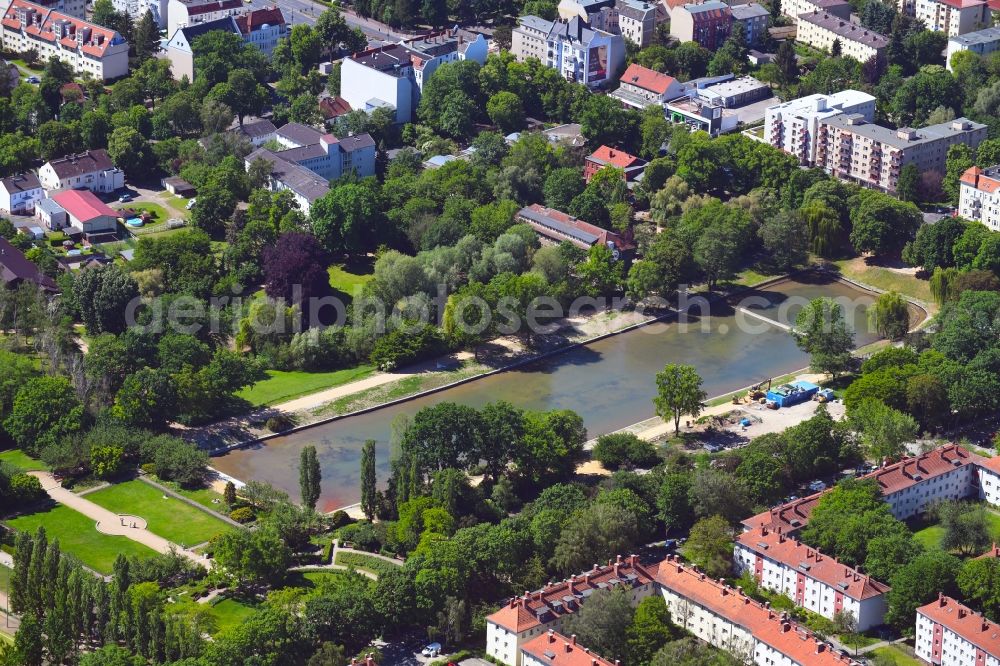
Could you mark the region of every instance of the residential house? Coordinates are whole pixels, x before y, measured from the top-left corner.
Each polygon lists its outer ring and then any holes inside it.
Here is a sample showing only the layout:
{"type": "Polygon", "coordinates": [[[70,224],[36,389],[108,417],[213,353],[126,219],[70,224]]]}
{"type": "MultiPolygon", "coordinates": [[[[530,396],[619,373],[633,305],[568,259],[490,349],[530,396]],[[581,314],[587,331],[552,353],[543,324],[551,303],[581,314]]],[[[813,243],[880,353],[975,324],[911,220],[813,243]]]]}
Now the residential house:
{"type": "Polygon", "coordinates": [[[233,16],[226,16],[210,21],[198,22],[188,26],[182,26],[170,33],[170,38],[161,44],[164,56],[171,62],[171,71],[175,79],[179,80],[185,77],[193,81],[195,74],[193,44],[197,38],[211,31],[219,30],[239,35],[242,34],[233,16]]]}
{"type": "Polygon", "coordinates": [[[561,211],[545,207],[539,204],[533,204],[520,210],[515,217],[517,221],[531,227],[538,235],[542,244],[555,245],[568,242],[581,249],[587,250],[596,245],[603,245],[609,247],[616,258],[622,258],[635,249],[635,244],[616,233],[578,219],[561,211]]]}
{"type": "Polygon", "coordinates": [[[963,51],[968,51],[980,56],[984,57],[1000,49],[1000,27],[992,27],[955,36],[949,38],[946,50],[946,66],[951,72],[951,59],[954,54],[963,51]]]}
{"type": "Polygon", "coordinates": [[[815,94],[777,104],[768,108],[765,113],[764,140],[771,145],[795,156],[803,166],[815,166],[817,162],[816,156],[819,133],[819,124],[823,119],[841,114],[859,114],[869,122],[874,121],[875,109],[875,97],[866,93],[854,90],[845,90],[829,95],[815,94]]]}
{"type": "Polygon", "coordinates": [[[38,172],[39,179],[43,188],[47,191],[66,189],[87,189],[94,192],[109,193],[124,187],[124,173],[114,166],[105,149],[94,149],[82,153],[51,160],[43,165],[38,172]]]}
{"type": "Polygon", "coordinates": [[[54,280],[40,271],[37,266],[26,258],[24,254],[5,238],[0,237],[0,279],[5,287],[13,289],[25,282],[33,282],[47,292],[57,292],[57,286],[54,280]]]}
{"type": "Polygon", "coordinates": [[[166,35],[173,35],[178,28],[195,25],[195,24],[212,22],[222,18],[233,17],[243,11],[243,2],[239,0],[168,0],[167,13],[166,35]]]}
{"type": "Polygon", "coordinates": [[[610,166],[623,170],[623,179],[627,182],[634,180],[643,173],[647,164],[646,160],[617,149],[602,145],[585,159],[584,178],[589,183],[592,177],[605,166],[610,166]]]}
{"type": "Polygon", "coordinates": [[[619,80],[621,86],[610,94],[624,103],[625,105],[639,109],[652,105],[662,106],[667,101],[684,96],[686,89],[684,85],[671,76],[649,69],[635,63],[629,65],[619,80]]]}
{"type": "Polygon", "coordinates": [[[1000,231],[1000,166],[995,166],[985,169],[974,166],[964,172],[959,180],[960,191],[958,213],[963,218],[980,222],[994,231],[1000,231]]]}
{"type": "Polygon", "coordinates": [[[641,49],[653,43],[658,22],[658,3],[645,0],[617,0],[616,5],[618,16],[618,32],[610,31],[614,34],[618,34],[634,44],[641,49]]]}
{"type": "Polygon", "coordinates": [[[917,656],[922,662],[938,666],[1000,666],[1000,625],[940,592],[938,599],[918,608],[916,612],[916,630],[914,650],[917,656]]]}
{"type": "Polygon", "coordinates": [[[297,148],[311,145],[318,144],[324,133],[312,127],[299,123],[292,122],[284,124],[280,129],[276,130],[274,138],[276,142],[286,149],[297,148]]]}
{"type": "Polygon", "coordinates": [[[839,614],[850,614],[856,623],[857,631],[864,631],[882,624],[887,608],[886,595],[890,587],[801,542],[797,538],[766,527],[760,527],[738,535],[734,549],[735,570],[739,575],[747,571],[765,589],[786,595],[798,606],[831,620],[839,614]]]}
{"type": "Polygon", "coordinates": [[[253,147],[258,147],[276,138],[277,129],[271,121],[267,119],[257,119],[259,120],[249,121],[245,120],[242,125],[238,124],[227,131],[230,133],[241,136],[248,140],[253,147]]]}
{"type": "Polygon", "coordinates": [[[35,173],[27,172],[27,173],[0,179],[0,212],[23,215],[32,213],[36,202],[44,197],[42,187],[35,173]]]}
{"type": "Polygon", "coordinates": [[[730,35],[734,19],[731,7],[720,0],[708,0],[697,4],[686,4],[675,7],[671,12],[670,35],[682,42],[693,41],[705,48],[713,51],[722,45],[730,35]]]}
{"type": "Polygon", "coordinates": [[[55,193],[50,197],[66,212],[69,226],[86,236],[116,231],[117,225],[118,213],[105,204],[92,192],[88,190],[67,190],[55,193]]]}
{"type": "MultiPolygon", "coordinates": [[[[973,484],[978,487],[979,498],[994,506],[1000,506],[1000,456],[996,456],[990,458],[979,460],[977,464],[978,483],[973,484]]],[[[997,548],[994,543],[994,550],[997,548]]]]}
{"type": "Polygon", "coordinates": [[[22,53],[32,49],[36,50],[39,61],[44,62],[53,57],[63,60],[79,75],[88,74],[103,81],[119,78],[128,74],[128,57],[129,45],[121,35],[115,31],[25,0],[12,0],[3,15],[2,24],[2,45],[5,52],[22,53]]]}
{"type": "Polygon", "coordinates": [[[35,219],[42,223],[44,227],[51,231],[58,231],[68,226],[67,212],[52,199],[48,198],[44,198],[37,202],[35,209],[35,219]]]}
{"type": "Polygon", "coordinates": [[[889,39],[883,35],[831,13],[817,9],[808,13],[800,14],[798,18],[796,40],[818,49],[830,52],[835,42],[839,42],[842,54],[863,63],[881,54],[888,47],[889,39]]]}
{"type": "Polygon", "coordinates": [[[319,107],[320,111],[326,123],[330,124],[336,121],[339,117],[343,116],[352,111],[352,107],[343,97],[337,96],[320,98],[319,107]]]}
{"type": "Polygon", "coordinates": [[[766,37],[770,14],[768,10],[756,2],[749,2],[745,4],[735,4],[730,7],[732,13],[734,25],[741,25],[744,31],[746,45],[755,46],[766,37]]]}
{"type": "Polygon", "coordinates": [[[392,108],[398,123],[410,122],[413,118],[423,86],[440,64],[468,59],[485,64],[489,44],[481,34],[469,41],[464,35],[446,32],[403,43],[389,44],[362,51],[344,59],[341,69],[341,96],[350,109],[371,111],[377,108],[392,108]]]}
{"type": "Polygon", "coordinates": [[[625,45],[622,36],[589,27],[583,19],[576,17],[566,21],[548,21],[535,16],[522,16],[512,32],[511,52],[521,63],[529,58],[537,58],[548,67],[556,70],[566,80],[594,87],[605,85],[624,67],[625,45]]]}
{"type": "Polygon", "coordinates": [[[287,37],[291,31],[281,11],[276,5],[261,9],[255,9],[235,17],[236,23],[245,42],[256,47],[267,56],[271,56],[280,39],[287,37]]]}

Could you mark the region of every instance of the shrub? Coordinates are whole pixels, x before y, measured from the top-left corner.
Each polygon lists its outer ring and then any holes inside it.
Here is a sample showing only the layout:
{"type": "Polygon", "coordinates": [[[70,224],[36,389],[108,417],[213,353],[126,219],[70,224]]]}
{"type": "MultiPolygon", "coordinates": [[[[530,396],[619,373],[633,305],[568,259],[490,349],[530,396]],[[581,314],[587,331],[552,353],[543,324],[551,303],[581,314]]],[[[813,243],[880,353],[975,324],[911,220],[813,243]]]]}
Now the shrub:
{"type": "Polygon", "coordinates": [[[32,502],[40,499],[45,496],[40,481],[35,477],[21,472],[10,477],[10,492],[14,499],[25,503],[32,502]]]}
{"type": "Polygon", "coordinates": [[[443,334],[437,327],[425,324],[415,331],[394,331],[376,341],[370,355],[371,364],[385,371],[393,370],[399,367],[438,356],[446,352],[448,347],[443,334]]]}
{"type": "Polygon", "coordinates": [[[242,524],[249,523],[255,519],[255,514],[252,508],[244,506],[245,507],[240,507],[230,512],[229,517],[233,520],[242,524]]]}
{"type": "Polygon", "coordinates": [[[282,414],[278,414],[268,418],[265,423],[265,428],[272,432],[282,432],[290,429],[294,426],[294,422],[288,415],[282,414]]]}
{"type": "Polygon", "coordinates": [[[329,520],[330,522],[331,529],[335,530],[343,527],[353,522],[349,515],[340,509],[332,514],[329,520]]]}
{"type": "Polygon", "coordinates": [[[380,546],[380,542],[376,533],[374,526],[370,523],[365,521],[361,521],[343,527],[337,530],[337,536],[341,542],[351,542],[355,548],[373,552],[377,552],[380,546]]]}
{"type": "Polygon", "coordinates": [[[614,433],[599,437],[592,454],[595,459],[599,461],[608,469],[615,470],[623,467],[629,469],[638,467],[643,468],[654,466],[659,462],[659,457],[653,444],[646,442],[632,433],[614,433]]]}

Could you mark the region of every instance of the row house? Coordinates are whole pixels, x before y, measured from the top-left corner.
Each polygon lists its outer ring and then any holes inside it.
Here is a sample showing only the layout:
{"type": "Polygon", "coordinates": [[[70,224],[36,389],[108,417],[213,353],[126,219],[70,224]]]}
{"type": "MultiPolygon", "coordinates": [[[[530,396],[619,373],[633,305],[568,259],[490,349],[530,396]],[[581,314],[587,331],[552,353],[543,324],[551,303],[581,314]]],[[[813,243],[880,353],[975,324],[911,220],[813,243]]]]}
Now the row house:
{"type": "Polygon", "coordinates": [[[764,137],[767,143],[796,157],[802,166],[815,166],[819,125],[822,120],[841,114],[861,114],[869,123],[875,119],[875,97],[864,92],[853,90],[845,90],[829,95],[815,94],[777,104],[768,108],[765,113],[764,137]]]}
{"type": "Polygon", "coordinates": [[[924,662],[936,666],[1000,666],[1000,626],[951,598],[939,593],[938,599],[918,608],[916,614],[915,654],[924,662]]]}
{"type": "Polygon", "coordinates": [[[597,591],[620,587],[630,591],[633,606],[657,592],[654,578],[655,570],[641,564],[636,555],[626,558],[618,557],[604,565],[595,565],[591,570],[512,599],[503,607],[486,618],[487,638],[486,652],[490,657],[509,666],[525,666],[521,649],[532,640],[546,635],[550,629],[559,632],[567,616],[575,612],[597,591]]]}
{"type": "Polygon", "coordinates": [[[718,0],[708,0],[697,4],[686,4],[675,7],[671,11],[670,35],[682,42],[692,41],[709,50],[713,51],[720,47],[730,35],[734,19],[732,11],[728,5],[718,0]]]}
{"type": "Polygon", "coordinates": [[[863,63],[882,54],[889,45],[888,37],[833,14],[818,10],[802,14],[798,16],[796,40],[813,47],[828,52],[832,51],[835,42],[839,42],[842,54],[863,63]]]}
{"type": "MultiPolygon", "coordinates": [[[[902,520],[919,514],[935,502],[952,499],[977,498],[998,504],[982,491],[983,478],[996,479],[994,498],[1000,499],[1000,459],[994,458],[986,459],[955,444],[948,444],[917,456],[908,457],[859,478],[875,480],[896,518],[902,520]]],[[[807,497],[797,499],[751,517],[743,521],[743,530],[748,531],[763,527],[780,531],[786,535],[792,535],[807,525],[812,509],[830,489],[807,497]]]]}
{"type": "Polygon", "coordinates": [[[632,62],[619,79],[620,85],[611,95],[626,105],[640,110],[652,105],[662,106],[668,101],[684,96],[687,88],[673,77],[642,66],[632,62]]]}
{"type": "Polygon", "coordinates": [[[51,160],[43,165],[38,172],[39,181],[44,189],[48,191],[67,189],[85,189],[93,192],[110,193],[122,188],[125,182],[124,173],[114,165],[105,149],[94,149],[82,153],[51,160]]]}
{"type": "Polygon", "coordinates": [[[858,631],[864,631],[882,624],[887,607],[886,595],[890,587],[802,543],[795,537],[787,536],[778,530],[761,527],[739,535],[734,546],[734,562],[737,573],[749,572],[763,588],[786,595],[799,606],[831,620],[839,613],[848,614],[855,619],[858,631]]]}
{"type": "Polygon", "coordinates": [[[840,114],[820,122],[816,162],[834,177],[855,182],[863,186],[895,194],[901,168],[912,163],[920,173],[945,174],[947,152],[952,145],[965,144],[974,150],[986,138],[987,130],[986,125],[963,118],[918,129],[908,128],[892,129],[871,123],[858,114],[840,114]]]}
{"type": "Polygon", "coordinates": [[[511,52],[520,63],[535,57],[548,67],[557,71],[566,80],[595,87],[607,84],[621,71],[625,61],[625,42],[621,36],[590,27],[586,21],[577,16],[568,20],[549,21],[535,16],[522,16],[512,32],[511,52]]]}
{"type": "Polygon", "coordinates": [[[44,62],[53,57],[63,60],[78,74],[88,74],[103,81],[119,78],[128,74],[128,57],[129,45],[121,35],[115,31],[25,0],[12,0],[3,15],[2,24],[2,46],[5,51],[13,53],[23,53],[32,49],[37,51],[39,60],[44,62]]]}

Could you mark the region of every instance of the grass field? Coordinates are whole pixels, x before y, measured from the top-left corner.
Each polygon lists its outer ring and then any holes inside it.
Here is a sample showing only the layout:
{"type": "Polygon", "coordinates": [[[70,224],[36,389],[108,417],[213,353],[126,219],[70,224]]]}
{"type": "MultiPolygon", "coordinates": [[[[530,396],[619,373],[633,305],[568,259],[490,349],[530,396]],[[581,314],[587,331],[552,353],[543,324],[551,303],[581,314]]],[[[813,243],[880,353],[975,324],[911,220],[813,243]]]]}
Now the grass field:
{"type": "Polygon", "coordinates": [[[274,404],[326,389],[331,388],[364,378],[372,374],[374,370],[371,366],[363,365],[357,367],[329,372],[312,372],[267,370],[268,378],[252,386],[237,393],[238,396],[248,401],[255,406],[260,406],[274,404]]]}
{"type": "Polygon", "coordinates": [[[12,449],[0,452],[0,461],[13,465],[23,471],[47,471],[51,468],[43,462],[30,457],[19,449],[12,449]]]}
{"type": "Polygon", "coordinates": [[[189,489],[180,487],[179,484],[161,479],[154,479],[161,484],[170,487],[173,491],[186,497],[207,508],[223,514],[228,513],[228,507],[223,501],[223,496],[210,488],[189,489]],[[213,502],[213,500],[219,500],[219,502],[213,502]]]}
{"type": "Polygon", "coordinates": [[[213,634],[217,634],[242,623],[256,612],[256,607],[235,599],[227,598],[215,603],[200,604],[189,598],[170,604],[170,608],[183,613],[207,613],[212,619],[215,626],[213,634]]]}
{"type": "Polygon", "coordinates": [[[97,532],[93,521],[80,513],[61,505],[5,521],[8,526],[34,534],[39,526],[44,526],[50,542],[55,539],[59,539],[61,550],[75,556],[85,565],[102,573],[111,573],[114,561],[118,554],[146,557],[154,555],[154,551],[125,537],[104,535],[97,532]]]}
{"type": "Polygon", "coordinates": [[[882,267],[866,264],[863,258],[833,261],[843,276],[886,291],[895,291],[903,295],[923,302],[934,308],[934,300],[930,290],[929,281],[920,279],[908,274],[901,273],[882,267]]]}
{"type": "MultiPolygon", "coordinates": [[[[944,535],[944,528],[939,524],[935,523],[921,528],[914,532],[914,539],[926,548],[930,548],[939,549],[944,535]]],[[[987,509],[986,515],[990,525],[990,531],[994,541],[1000,542],[1000,515],[988,510],[987,509]]]]}
{"type": "Polygon", "coordinates": [[[922,666],[922,662],[908,654],[901,648],[895,645],[879,648],[872,651],[872,654],[890,658],[897,666],[922,666]]]}
{"type": "Polygon", "coordinates": [[[341,264],[332,266],[328,269],[330,280],[330,285],[335,289],[351,297],[367,283],[373,276],[372,263],[365,262],[356,264],[345,265],[341,264]]]}
{"type": "Polygon", "coordinates": [[[87,499],[116,513],[137,515],[147,520],[147,529],[152,532],[174,543],[189,547],[207,541],[216,535],[233,528],[218,519],[177,499],[167,496],[155,488],[139,480],[131,480],[88,494],[87,499]]]}

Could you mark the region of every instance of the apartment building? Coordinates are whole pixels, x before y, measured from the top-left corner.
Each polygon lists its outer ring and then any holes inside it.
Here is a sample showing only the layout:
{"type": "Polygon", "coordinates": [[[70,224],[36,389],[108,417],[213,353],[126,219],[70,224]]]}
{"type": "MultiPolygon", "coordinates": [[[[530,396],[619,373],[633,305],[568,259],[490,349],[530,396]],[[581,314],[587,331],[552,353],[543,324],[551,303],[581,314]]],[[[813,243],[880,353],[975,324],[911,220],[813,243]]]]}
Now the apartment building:
{"type": "Polygon", "coordinates": [[[167,24],[168,0],[113,0],[113,5],[116,11],[127,14],[132,17],[133,21],[139,21],[148,10],[158,27],[162,30],[167,24]]]}
{"type": "Polygon", "coordinates": [[[575,635],[567,637],[551,629],[526,643],[521,648],[521,666],[550,666],[554,663],[564,666],[618,666],[618,662],[613,663],[591,652],[586,648],[578,644],[575,635]]]}
{"type": "Polygon", "coordinates": [[[253,10],[235,17],[236,24],[245,42],[254,46],[267,56],[271,56],[279,41],[289,35],[290,29],[286,22],[281,9],[275,6],[253,10]]]}
{"type": "Polygon", "coordinates": [[[844,90],[831,95],[815,94],[777,104],[768,108],[765,113],[764,138],[769,144],[795,156],[803,166],[815,166],[819,125],[822,120],[841,114],[859,114],[869,122],[874,121],[875,107],[875,97],[864,92],[853,90],[844,90]]]}
{"type": "Polygon", "coordinates": [[[239,0],[168,0],[166,16],[167,17],[166,28],[168,35],[173,35],[176,30],[182,27],[214,21],[225,18],[234,16],[243,11],[243,2],[239,0]]]}
{"type": "Polygon", "coordinates": [[[766,36],[770,15],[768,10],[756,2],[749,2],[744,4],[735,4],[731,6],[734,25],[741,25],[744,31],[746,43],[751,47],[756,45],[766,36]]]}
{"type": "Polygon", "coordinates": [[[800,542],[797,538],[766,527],[761,527],[738,535],[734,549],[734,562],[737,573],[750,572],[763,588],[788,596],[799,606],[832,620],[839,613],[848,613],[855,619],[859,632],[882,624],[887,607],[886,597],[889,587],[819,551],[800,542]]]}
{"type": "MultiPolygon", "coordinates": [[[[948,444],[918,456],[909,457],[876,470],[859,478],[875,480],[883,494],[883,500],[889,504],[894,516],[901,520],[921,513],[933,502],[950,499],[975,498],[985,499],[981,492],[979,479],[986,470],[1000,470],[1000,460],[986,459],[955,444],[948,444]]],[[[787,536],[792,535],[807,524],[812,510],[827,490],[773,508],[742,521],[745,531],[765,526],[772,530],[779,530],[787,536]]]]}
{"type": "Polygon", "coordinates": [[[546,635],[549,629],[560,631],[565,618],[576,611],[596,591],[619,587],[630,591],[633,605],[657,592],[654,580],[655,570],[641,564],[635,555],[626,558],[618,557],[613,561],[562,581],[548,585],[540,590],[512,598],[505,606],[486,618],[487,634],[486,652],[491,657],[509,666],[523,666],[522,647],[534,638],[546,635]]]}
{"type": "Polygon", "coordinates": [[[589,27],[583,19],[575,17],[567,21],[548,21],[535,16],[522,16],[512,32],[511,52],[519,62],[535,57],[548,67],[556,70],[564,79],[594,87],[601,86],[610,82],[624,66],[625,54],[625,44],[622,36],[589,27]]]}
{"type": "Polygon", "coordinates": [[[963,218],[980,222],[984,224],[994,231],[1000,231],[1000,165],[984,169],[974,166],[965,171],[960,178],[959,184],[960,190],[958,213],[963,218]]]}
{"type": "Polygon", "coordinates": [[[819,11],[844,20],[849,20],[852,8],[848,0],[782,0],[781,5],[781,12],[790,18],[797,24],[800,14],[813,13],[819,11]]]}
{"type": "Polygon", "coordinates": [[[731,8],[719,0],[707,0],[698,4],[686,4],[675,7],[671,10],[670,35],[682,42],[693,41],[705,48],[714,51],[730,36],[734,18],[731,8]]]}
{"type": "Polygon", "coordinates": [[[629,65],[619,80],[621,86],[610,94],[626,105],[640,110],[652,105],[661,106],[668,101],[683,96],[686,91],[686,87],[674,78],[670,76],[641,66],[634,63],[629,65]]]}
{"type": "Polygon", "coordinates": [[[901,10],[922,21],[929,30],[945,32],[950,38],[989,27],[991,23],[991,12],[986,0],[900,0],[901,10]]]}
{"type": "Polygon", "coordinates": [[[341,72],[341,96],[351,109],[371,111],[377,108],[390,108],[395,110],[396,122],[404,123],[412,120],[424,84],[442,63],[468,59],[484,64],[490,46],[481,34],[470,40],[456,33],[446,32],[403,43],[389,44],[357,53],[343,60],[341,72]]]}
{"type": "Polygon", "coordinates": [[[951,60],[953,55],[959,52],[968,51],[982,57],[989,55],[1000,48],[1000,27],[992,27],[955,36],[949,38],[946,50],[946,67],[951,72],[951,60]]]}
{"type": "Polygon", "coordinates": [[[895,130],[870,123],[863,116],[855,114],[842,114],[822,120],[818,129],[817,164],[837,178],[856,182],[864,186],[894,194],[901,168],[912,163],[920,173],[945,173],[946,158],[949,147],[956,144],[965,144],[974,150],[986,137],[987,129],[985,125],[964,118],[918,129],[902,128],[895,130]]]}
{"type": "Polygon", "coordinates": [[[31,49],[37,50],[39,61],[43,62],[54,56],[64,61],[78,74],[87,74],[104,81],[125,76],[128,72],[128,43],[115,31],[25,0],[12,0],[3,15],[2,24],[2,46],[5,51],[13,53],[23,53],[31,49]]]}
{"type": "Polygon", "coordinates": [[[586,22],[590,28],[625,38],[642,48],[653,42],[657,21],[657,3],[650,0],[561,0],[558,6],[559,19],[566,22],[576,17],[586,22]]]}
{"type": "Polygon", "coordinates": [[[96,149],[52,160],[43,165],[38,172],[39,180],[43,188],[48,191],[64,189],[87,189],[93,192],[110,193],[124,187],[124,173],[114,166],[106,150],[102,149],[96,149]]]}
{"type": "Polygon", "coordinates": [[[192,81],[195,76],[193,44],[198,37],[213,31],[223,31],[235,34],[242,34],[235,20],[231,15],[210,21],[199,22],[191,25],[177,28],[166,42],[161,45],[164,56],[171,64],[171,71],[174,78],[179,80],[185,77],[192,81]]]}
{"type": "Polygon", "coordinates": [[[1000,626],[949,597],[939,593],[939,599],[918,608],[916,614],[915,654],[923,661],[936,666],[1000,666],[1000,626]]]}
{"type": "Polygon", "coordinates": [[[35,173],[27,173],[0,179],[0,212],[11,214],[29,214],[34,211],[35,203],[44,197],[43,189],[35,173]]]}
{"type": "MultiPolygon", "coordinates": [[[[1000,457],[992,457],[980,461],[977,465],[979,493],[979,497],[988,503],[995,506],[1000,506],[1000,457]]],[[[997,545],[993,544],[993,551],[997,551],[997,545]]]]}
{"type": "Polygon", "coordinates": [[[842,55],[851,57],[863,63],[883,52],[889,43],[889,38],[831,13],[817,9],[808,13],[800,14],[798,18],[796,40],[818,49],[830,52],[835,41],[839,40],[842,55]]]}
{"type": "MultiPolygon", "coordinates": [[[[33,3],[58,12],[82,19],[86,19],[86,13],[87,0],[39,0],[33,3]]],[[[1,8],[5,3],[0,3],[1,8]]]]}

